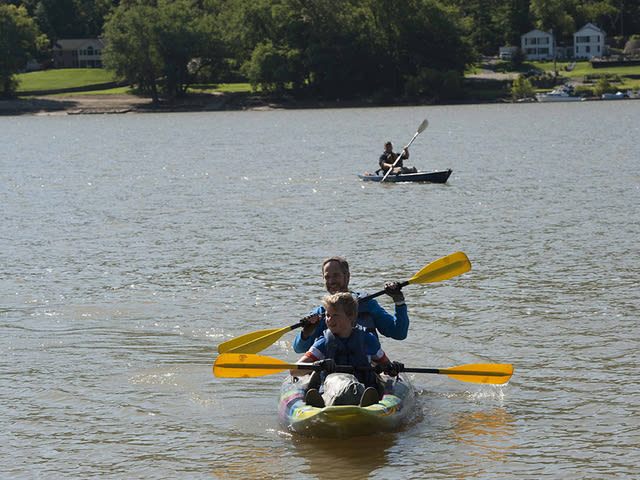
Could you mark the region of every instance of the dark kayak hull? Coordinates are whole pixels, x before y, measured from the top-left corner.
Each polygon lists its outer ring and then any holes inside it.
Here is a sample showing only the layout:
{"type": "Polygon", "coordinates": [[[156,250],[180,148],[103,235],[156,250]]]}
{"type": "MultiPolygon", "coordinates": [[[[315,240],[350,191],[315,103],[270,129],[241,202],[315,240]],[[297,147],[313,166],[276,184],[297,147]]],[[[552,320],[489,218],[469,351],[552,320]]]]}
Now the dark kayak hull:
{"type": "MultiPolygon", "coordinates": [[[[416,173],[394,175],[390,175],[385,179],[384,183],[412,182],[425,183],[446,183],[452,172],[451,168],[446,170],[428,171],[420,171],[416,173]]],[[[384,177],[384,175],[379,175],[367,173],[359,174],[359,178],[366,181],[380,182],[384,177]]]]}

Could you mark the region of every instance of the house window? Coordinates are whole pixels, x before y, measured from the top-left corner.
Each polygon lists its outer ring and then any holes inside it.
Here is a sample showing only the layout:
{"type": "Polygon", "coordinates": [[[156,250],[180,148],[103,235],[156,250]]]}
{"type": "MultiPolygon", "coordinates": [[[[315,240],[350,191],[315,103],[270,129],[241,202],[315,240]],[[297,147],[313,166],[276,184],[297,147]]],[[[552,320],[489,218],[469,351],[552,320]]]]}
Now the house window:
{"type": "Polygon", "coordinates": [[[590,46],[586,46],[585,48],[585,52],[588,53],[590,53],[590,46]]]}

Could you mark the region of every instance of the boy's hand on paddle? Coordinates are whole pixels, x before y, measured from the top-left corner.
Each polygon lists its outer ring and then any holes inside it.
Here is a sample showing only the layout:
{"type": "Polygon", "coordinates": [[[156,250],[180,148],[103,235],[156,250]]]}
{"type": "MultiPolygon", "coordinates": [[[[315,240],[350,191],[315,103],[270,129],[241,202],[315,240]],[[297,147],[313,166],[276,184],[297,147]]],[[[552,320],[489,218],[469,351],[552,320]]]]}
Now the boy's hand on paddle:
{"type": "Polygon", "coordinates": [[[395,361],[391,361],[385,368],[385,373],[386,373],[391,376],[396,376],[401,372],[404,370],[404,364],[400,362],[395,361]]]}
{"type": "Polygon", "coordinates": [[[326,358],[328,359],[320,360],[312,363],[314,365],[319,367],[328,374],[334,373],[336,369],[336,365],[334,359],[330,358],[326,358]]]}

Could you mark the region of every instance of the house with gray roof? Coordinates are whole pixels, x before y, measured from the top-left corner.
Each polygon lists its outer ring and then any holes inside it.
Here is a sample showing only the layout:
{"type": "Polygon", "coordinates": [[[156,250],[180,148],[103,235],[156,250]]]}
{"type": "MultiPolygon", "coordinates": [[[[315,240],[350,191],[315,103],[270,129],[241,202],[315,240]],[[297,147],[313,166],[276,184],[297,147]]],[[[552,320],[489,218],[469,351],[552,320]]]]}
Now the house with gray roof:
{"type": "Polygon", "coordinates": [[[602,57],[605,53],[606,46],[605,43],[605,33],[603,30],[591,23],[588,23],[573,34],[574,42],[574,51],[573,53],[575,58],[583,58],[602,57]]]}

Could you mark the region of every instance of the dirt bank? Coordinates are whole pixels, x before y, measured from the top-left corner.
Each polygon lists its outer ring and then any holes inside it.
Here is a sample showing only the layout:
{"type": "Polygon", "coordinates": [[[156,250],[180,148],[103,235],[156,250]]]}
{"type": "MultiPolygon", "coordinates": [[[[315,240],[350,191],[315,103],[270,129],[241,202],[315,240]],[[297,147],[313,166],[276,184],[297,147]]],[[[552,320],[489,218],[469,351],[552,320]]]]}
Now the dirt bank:
{"type": "Polygon", "coordinates": [[[201,93],[189,95],[185,98],[169,102],[164,99],[155,105],[150,98],[131,95],[106,95],[102,94],[88,95],[41,96],[26,99],[6,100],[0,101],[0,115],[62,115],[85,114],[112,114],[158,112],[249,110],[290,109],[297,108],[330,108],[375,106],[371,101],[364,100],[343,102],[339,101],[296,101],[292,99],[282,99],[272,100],[250,95],[246,93],[201,93]]]}

